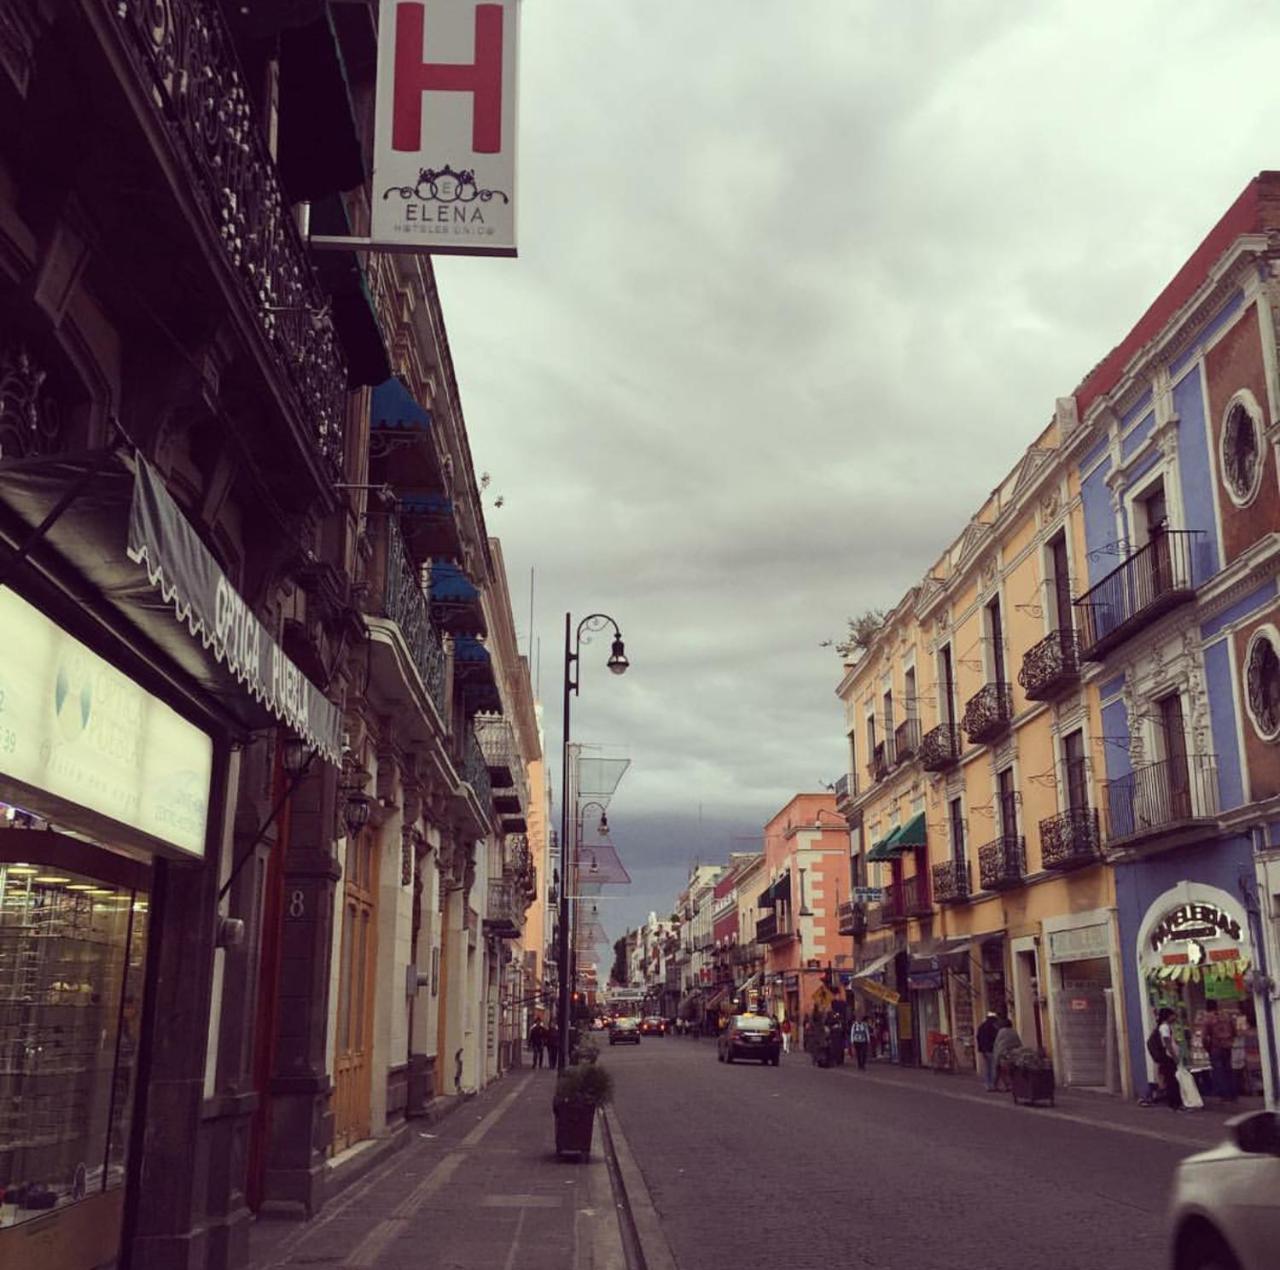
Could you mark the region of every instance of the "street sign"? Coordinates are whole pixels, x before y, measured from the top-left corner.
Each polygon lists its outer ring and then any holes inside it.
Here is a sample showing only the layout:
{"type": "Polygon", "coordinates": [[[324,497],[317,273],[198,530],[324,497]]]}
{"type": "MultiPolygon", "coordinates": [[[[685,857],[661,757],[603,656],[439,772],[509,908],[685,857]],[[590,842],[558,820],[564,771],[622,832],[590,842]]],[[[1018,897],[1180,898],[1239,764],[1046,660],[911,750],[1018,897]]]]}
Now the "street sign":
{"type": "Polygon", "coordinates": [[[853,892],[855,901],[865,903],[877,903],[883,900],[883,889],[879,887],[855,887],[853,892]]]}

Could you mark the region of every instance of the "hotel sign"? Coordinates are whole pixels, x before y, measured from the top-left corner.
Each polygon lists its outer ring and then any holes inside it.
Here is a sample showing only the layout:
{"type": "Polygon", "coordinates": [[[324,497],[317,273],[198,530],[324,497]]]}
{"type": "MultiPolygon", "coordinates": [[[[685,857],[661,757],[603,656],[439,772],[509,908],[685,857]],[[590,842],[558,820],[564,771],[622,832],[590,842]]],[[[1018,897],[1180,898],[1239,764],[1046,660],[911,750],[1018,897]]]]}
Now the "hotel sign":
{"type": "Polygon", "coordinates": [[[204,857],[213,754],[211,739],[8,588],[0,589],[0,630],[4,633],[5,655],[0,661],[0,798],[55,820],[71,819],[74,808],[83,808],[106,821],[133,831],[189,857],[204,857]]]}
{"type": "Polygon", "coordinates": [[[393,250],[514,256],[516,252],[516,104],[518,0],[380,0],[371,238],[374,247],[393,250]]]}

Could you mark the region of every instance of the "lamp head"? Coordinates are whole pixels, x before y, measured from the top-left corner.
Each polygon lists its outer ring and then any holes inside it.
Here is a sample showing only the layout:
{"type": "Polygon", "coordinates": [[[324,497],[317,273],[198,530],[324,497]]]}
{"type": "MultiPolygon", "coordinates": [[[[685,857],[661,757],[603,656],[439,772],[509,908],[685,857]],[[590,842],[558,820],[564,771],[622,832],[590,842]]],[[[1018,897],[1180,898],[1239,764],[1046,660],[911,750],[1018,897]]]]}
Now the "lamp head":
{"type": "Polygon", "coordinates": [[[369,820],[371,799],[362,792],[350,792],[347,796],[343,811],[343,818],[349,834],[353,836],[365,827],[369,820]]]}
{"type": "Polygon", "coordinates": [[[286,737],[283,743],[281,751],[281,764],[287,774],[293,776],[298,775],[306,765],[308,760],[308,748],[306,742],[296,737],[286,737]]]}
{"type": "Polygon", "coordinates": [[[629,667],[629,662],[626,656],[624,643],[619,632],[612,643],[611,652],[607,662],[608,669],[613,673],[619,675],[623,674],[629,667]]]}

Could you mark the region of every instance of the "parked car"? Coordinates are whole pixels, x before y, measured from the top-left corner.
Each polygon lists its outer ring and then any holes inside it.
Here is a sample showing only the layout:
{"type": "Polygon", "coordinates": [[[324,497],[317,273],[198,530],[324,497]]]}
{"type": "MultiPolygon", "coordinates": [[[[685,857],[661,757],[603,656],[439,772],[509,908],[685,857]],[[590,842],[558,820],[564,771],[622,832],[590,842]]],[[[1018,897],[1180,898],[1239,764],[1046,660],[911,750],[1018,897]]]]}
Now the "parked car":
{"type": "Polygon", "coordinates": [[[622,1017],[614,1020],[609,1033],[609,1042],[611,1046],[621,1043],[630,1043],[639,1044],[641,1040],[640,1020],[633,1017],[622,1017]]]}
{"type": "Polygon", "coordinates": [[[667,1025],[665,1020],[657,1016],[648,1016],[643,1019],[640,1028],[642,1035],[648,1035],[665,1036],[667,1031],[667,1025]]]}
{"type": "Polygon", "coordinates": [[[1246,1114],[1227,1122],[1228,1138],[1219,1147],[1184,1158],[1175,1175],[1170,1210],[1170,1270],[1274,1270],[1280,1239],[1280,1113],[1266,1111],[1246,1114]]]}
{"type": "Polygon", "coordinates": [[[755,1014],[732,1015],[718,1037],[717,1053],[718,1061],[732,1063],[738,1058],[748,1058],[778,1066],[782,1047],[781,1034],[777,1022],[768,1016],[755,1014]]]}

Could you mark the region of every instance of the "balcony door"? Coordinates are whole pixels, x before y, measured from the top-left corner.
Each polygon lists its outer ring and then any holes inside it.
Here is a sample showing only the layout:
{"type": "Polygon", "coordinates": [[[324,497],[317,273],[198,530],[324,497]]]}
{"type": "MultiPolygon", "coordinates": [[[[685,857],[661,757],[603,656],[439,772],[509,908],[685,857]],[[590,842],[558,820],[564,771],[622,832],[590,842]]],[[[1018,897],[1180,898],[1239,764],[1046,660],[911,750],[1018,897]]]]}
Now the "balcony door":
{"type": "Polygon", "coordinates": [[[370,1136],[370,1092],[372,1076],[372,1038],[373,1004],[376,962],[378,865],[373,833],[367,831],[349,843],[344,882],[342,930],[336,1026],[334,1104],[336,1152],[370,1136]]]}
{"type": "Polygon", "coordinates": [[[954,729],[955,721],[955,693],[954,670],[951,647],[948,643],[939,651],[939,682],[942,699],[940,703],[940,721],[954,729]]]}
{"type": "Polygon", "coordinates": [[[1184,716],[1181,696],[1175,692],[1159,701],[1159,742],[1164,761],[1163,793],[1167,809],[1166,820],[1173,821],[1190,818],[1193,812],[1184,716]]]}
{"type": "Polygon", "coordinates": [[[1138,501],[1137,509],[1147,542],[1147,566],[1142,575],[1142,582],[1148,593],[1137,597],[1137,608],[1143,607],[1172,589],[1172,569],[1171,548],[1168,536],[1169,518],[1167,500],[1162,479],[1138,501]]]}
{"type": "Polygon", "coordinates": [[[997,597],[987,605],[987,622],[991,653],[990,663],[992,674],[992,680],[1002,688],[1006,682],[1006,676],[1004,652],[1004,634],[1000,601],[997,597]]]}
{"type": "Polygon", "coordinates": [[[1014,773],[1012,767],[1008,767],[998,773],[998,796],[1001,836],[1008,842],[1018,836],[1017,794],[1014,783],[1014,773]]]}
{"type": "Polygon", "coordinates": [[[1077,730],[1066,735],[1063,740],[1063,748],[1066,780],[1067,806],[1072,813],[1085,814],[1089,808],[1087,769],[1083,731],[1077,730]]]}
{"type": "Polygon", "coordinates": [[[1073,617],[1074,613],[1070,587],[1070,568],[1065,534],[1059,533],[1050,544],[1050,567],[1052,571],[1052,592],[1055,610],[1056,629],[1062,632],[1069,632],[1073,630],[1073,617]]]}

